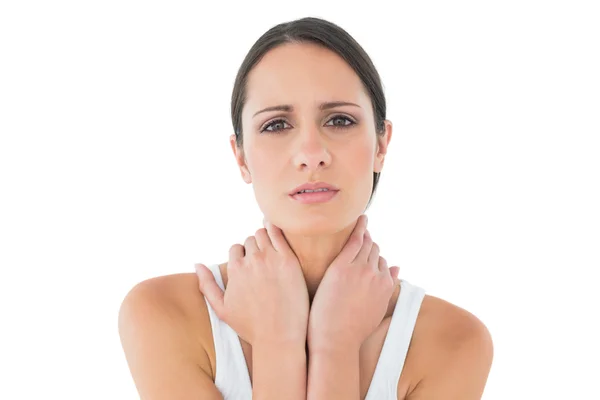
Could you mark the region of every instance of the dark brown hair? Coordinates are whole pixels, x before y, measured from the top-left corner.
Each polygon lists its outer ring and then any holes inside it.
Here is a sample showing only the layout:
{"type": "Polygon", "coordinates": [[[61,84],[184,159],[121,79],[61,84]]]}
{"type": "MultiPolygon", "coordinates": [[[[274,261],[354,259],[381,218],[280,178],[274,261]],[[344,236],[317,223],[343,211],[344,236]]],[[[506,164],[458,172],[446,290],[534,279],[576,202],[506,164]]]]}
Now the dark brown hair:
{"type": "MultiPolygon", "coordinates": [[[[370,58],[361,46],[344,29],[333,23],[317,17],[307,17],[276,25],[263,34],[253,45],[240,66],[235,81],[231,101],[231,116],[236,139],[236,145],[241,148],[243,146],[242,113],[247,97],[247,76],[250,71],[268,51],[278,46],[288,43],[315,43],[331,50],[336,53],[348,63],[358,75],[371,99],[374,116],[376,134],[383,135],[385,131],[386,103],[380,77],[370,58]]],[[[373,187],[367,208],[369,207],[378,184],[380,173],[374,172],[373,187]]]]}

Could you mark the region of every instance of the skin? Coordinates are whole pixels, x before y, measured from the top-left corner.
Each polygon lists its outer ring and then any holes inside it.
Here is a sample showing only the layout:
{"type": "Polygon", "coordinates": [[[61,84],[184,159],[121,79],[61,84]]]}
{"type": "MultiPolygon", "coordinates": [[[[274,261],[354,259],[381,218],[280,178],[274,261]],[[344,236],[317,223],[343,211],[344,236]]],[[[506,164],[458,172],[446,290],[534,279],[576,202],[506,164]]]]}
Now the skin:
{"type": "MultiPolygon", "coordinates": [[[[313,300],[329,269],[345,246],[368,202],[373,182],[373,172],[381,172],[392,135],[392,123],[386,119],[384,135],[376,135],[371,101],[359,78],[349,65],[335,53],[315,44],[285,44],[268,52],[248,75],[247,101],[242,113],[243,147],[236,146],[235,135],[231,135],[230,144],[244,182],[253,184],[256,200],[267,221],[281,231],[297,258],[306,282],[313,320],[313,300]],[[325,181],[339,188],[337,196],[326,204],[303,205],[290,199],[288,191],[307,181],[325,181]],[[322,110],[320,104],[337,101],[353,103],[322,110]],[[277,105],[292,105],[292,110],[260,111],[277,105]],[[336,130],[335,125],[345,127],[336,130]]],[[[445,397],[465,399],[480,397],[491,365],[492,353],[491,338],[485,326],[471,314],[448,303],[434,300],[434,304],[447,311],[436,328],[451,326],[457,333],[449,340],[429,336],[429,350],[420,349],[418,338],[413,339],[425,360],[430,360],[429,369],[420,369],[407,360],[407,377],[399,379],[398,398],[429,398],[441,390],[445,397]],[[446,360],[443,367],[468,373],[470,377],[443,381],[450,375],[439,366],[440,360],[446,360]],[[457,348],[466,349],[456,356],[457,348]],[[451,362],[444,357],[452,354],[451,362]]],[[[399,291],[394,291],[379,327],[360,343],[339,348],[331,345],[342,338],[320,338],[320,351],[308,365],[319,372],[308,376],[308,398],[328,398],[337,395],[347,398],[365,395],[381,348],[399,291]],[[359,387],[348,386],[344,381],[358,382],[361,375],[359,387]],[[355,354],[351,361],[345,354],[355,354]],[[327,375],[331,371],[338,371],[333,376],[327,375]]],[[[360,307],[344,301],[338,290],[329,283],[326,294],[320,296],[330,298],[329,312],[347,306],[360,307]]],[[[356,296],[365,299],[365,288],[355,284],[356,296]]],[[[423,315],[429,311],[431,301],[426,297],[423,303],[423,315]]],[[[319,303],[320,321],[326,321],[327,317],[322,310],[328,308],[319,303]]],[[[319,335],[319,329],[309,323],[308,330],[315,337],[319,335]]],[[[423,321],[418,321],[415,335],[421,332],[423,321]]]]}
{"type": "Polygon", "coordinates": [[[327,269],[342,249],[368,202],[373,182],[373,172],[381,172],[392,134],[392,123],[386,120],[384,135],[376,136],[371,101],[356,73],[335,53],[312,44],[289,44],[270,50],[248,75],[247,102],[242,113],[244,148],[237,148],[234,134],[229,139],[244,182],[252,184],[259,207],[268,221],[283,230],[287,241],[299,260],[311,301],[327,269]],[[334,185],[340,190],[331,202],[316,205],[303,205],[289,198],[288,191],[308,181],[324,181],[334,185]],[[272,111],[254,114],[265,108],[283,104],[293,105],[294,112],[272,111]],[[319,104],[333,101],[351,102],[359,106],[346,105],[320,111],[319,104]],[[279,118],[285,119],[269,127],[272,133],[259,131],[268,123],[279,118]],[[344,126],[350,123],[342,117],[348,118],[357,125],[344,126]],[[331,119],[341,114],[342,118],[331,119]]]}
{"type": "MultiPolygon", "coordinates": [[[[248,100],[242,114],[244,145],[239,149],[232,134],[230,143],[243,180],[253,186],[257,202],[265,217],[268,234],[260,229],[255,243],[249,237],[243,246],[247,248],[270,240],[284,248],[282,238],[295,256],[300,274],[295,281],[300,285],[304,279],[310,308],[319,309],[320,322],[309,328],[315,338],[320,334],[318,326],[326,326],[330,332],[346,332],[339,327],[362,319],[340,318],[349,308],[363,305],[353,300],[368,298],[357,270],[377,267],[375,263],[335,263],[336,258],[345,248],[369,199],[374,171],[381,172],[393,126],[386,120],[384,135],[376,136],[370,100],[354,71],[333,52],[311,44],[288,44],[270,51],[249,73],[248,100]],[[328,182],[341,189],[335,199],[325,204],[303,205],[289,199],[288,192],[302,183],[316,180],[328,182]],[[272,111],[253,115],[262,109],[281,104],[294,105],[292,112],[272,111]],[[347,281],[337,287],[328,272],[333,265],[347,281]],[[357,103],[320,111],[319,104],[332,101],[357,103]],[[286,120],[270,127],[281,132],[259,133],[263,126],[279,118],[286,120]],[[348,121],[336,117],[341,114],[357,124],[336,131],[334,124],[345,125],[348,121]],[[339,306],[335,319],[327,317],[333,306],[339,306]],[[355,284],[349,291],[347,284],[355,284]]],[[[210,322],[202,291],[212,281],[212,294],[216,291],[213,275],[205,270],[198,274],[177,274],[154,278],[137,284],[124,299],[119,315],[119,333],[131,372],[142,399],[188,399],[199,393],[209,400],[222,398],[214,386],[216,359],[210,322]]],[[[397,389],[397,399],[480,399],[492,364],[493,348],[490,334],[483,323],[469,312],[434,296],[426,295],[421,307],[397,389]]],[[[267,346],[254,346],[239,337],[253,387],[260,387],[262,398],[279,398],[282,388],[291,389],[298,398],[365,399],[401,289],[397,281],[388,302],[381,297],[377,307],[383,318],[362,342],[346,341],[342,347],[329,346],[332,341],[320,340],[318,352],[304,352],[304,343],[278,347],[278,352],[267,346]]],[[[230,261],[219,265],[226,289],[237,284],[230,251],[230,261]]],[[[251,305],[251,297],[242,297],[243,285],[238,284],[239,304],[251,305]]],[[[277,265],[277,254],[271,251],[270,269],[277,265]]],[[[233,259],[243,257],[238,244],[233,259]]],[[[278,305],[265,297],[262,304],[278,305]]],[[[280,318],[271,316],[270,323],[276,323],[280,318]]],[[[263,279],[254,279],[258,288],[263,279]]]]}

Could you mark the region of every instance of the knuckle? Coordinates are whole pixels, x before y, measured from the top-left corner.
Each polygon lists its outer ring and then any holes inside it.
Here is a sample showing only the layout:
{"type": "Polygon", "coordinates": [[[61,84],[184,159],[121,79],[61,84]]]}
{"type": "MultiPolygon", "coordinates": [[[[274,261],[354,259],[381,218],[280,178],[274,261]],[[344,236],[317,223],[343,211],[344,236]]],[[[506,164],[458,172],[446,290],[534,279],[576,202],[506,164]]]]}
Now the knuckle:
{"type": "Polygon", "coordinates": [[[262,252],[260,251],[256,252],[254,252],[249,255],[249,260],[254,263],[257,262],[259,263],[263,261],[264,260],[264,256],[262,252]]]}
{"type": "Polygon", "coordinates": [[[234,259],[236,260],[231,260],[228,262],[227,269],[229,275],[243,265],[243,259],[234,259]]]}
{"type": "Polygon", "coordinates": [[[355,236],[350,239],[350,244],[353,246],[361,246],[363,242],[363,237],[359,236],[355,236]]]}
{"type": "Polygon", "coordinates": [[[369,265],[369,263],[365,263],[367,264],[364,264],[365,268],[360,268],[358,272],[358,273],[361,278],[361,280],[364,279],[366,280],[367,279],[371,280],[373,278],[374,274],[374,272],[372,268],[368,267],[369,265]]]}

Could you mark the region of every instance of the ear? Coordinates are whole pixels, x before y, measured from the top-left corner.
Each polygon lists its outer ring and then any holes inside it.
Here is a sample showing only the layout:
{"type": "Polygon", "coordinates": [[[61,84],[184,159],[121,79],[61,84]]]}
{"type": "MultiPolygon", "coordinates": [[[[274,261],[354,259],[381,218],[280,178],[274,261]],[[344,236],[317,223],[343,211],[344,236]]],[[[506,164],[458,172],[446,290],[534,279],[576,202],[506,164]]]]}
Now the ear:
{"type": "Polygon", "coordinates": [[[238,147],[236,143],[236,135],[232,134],[230,137],[230,145],[239,168],[240,168],[241,175],[244,181],[249,184],[252,183],[251,175],[247,166],[244,153],[243,148],[238,147]]]}
{"type": "Polygon", "coordinates": [[[375,158],[373,167],[375,172],[381,172],[383,167],[385,157],[387,153],[389,142],[390,144],[392,133],[392,123],[388,120],[384,120],[384,134],[380,135],[376,133],[376,138],[377,142],[375,158]]]}

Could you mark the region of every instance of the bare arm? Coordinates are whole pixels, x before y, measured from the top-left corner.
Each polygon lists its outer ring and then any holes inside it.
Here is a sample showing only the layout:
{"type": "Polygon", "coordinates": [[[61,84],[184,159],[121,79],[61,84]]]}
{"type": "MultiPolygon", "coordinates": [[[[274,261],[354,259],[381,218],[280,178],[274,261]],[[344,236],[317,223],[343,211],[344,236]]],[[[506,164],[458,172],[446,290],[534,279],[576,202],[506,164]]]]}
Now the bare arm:
{"type": "Polygon", "coordinates": [[[260,400],[282,399],[287,400],[306,400],[306,383],[307,377],[305,342],[276,344],[278,343],[267,343],[254,345],[252,349],[253,377],[253,400],[260,400]]]}
{"type": "Polygon", "coordinates": [[[359,348],[354,349],[333,344],[334,345],[323,347],[318,350],[310,351],[310,356],[308,377],[307,400],[336,400],[340,399],[347,400],[360,400],[359,359],[359,348]]]}
{"type": "MultiPolygon", "coordinates": [[[[137,285],[127,294],[120,307],[118,324],[121,342],[132,377],[141,400],[224,400],[213,381],[210,364],[199,331],[211,331],[206,324],[210,324],[205,301],[199,291],[197,297],[189,299],[190,304],[183,304],[174,293],[179,292],[188,285],[190,294],[197,288],[196,278],[190,280],[182,276],[171,275],[150,279],[137,285]]],[[[253,399],[306,399],[306,362],[305,341],[297,343],[278,344],[273,342],[257,344],[252,348],[253,378],[253,399]]]]}
{"type": "Polygon", "coordinates": [[[438,351],[439,361],[431,367],[407,398],[409,400],[443,399],[448,400],[481,400],[493,360],[493,345],[491,336],[485,325],[473,316],[466,325],[466,330],[461,338],[451,343],[445,343],[445,349],[438,351]]]}
{"type": "Polygon", "coordinates": [[[198,364],[197,355],[204,352],[189,332],[189,327],[184,316],[176,306],[165,298],[169,287],[168,282],[169,277],[161,277],[142,282],[134,287],[123,300],[119,312],[118,325],[121,342],[131,374],[141,400],[195,400],[199,399],[212,400],[223,400],[222,396],[207,373],[198,364]]]}

